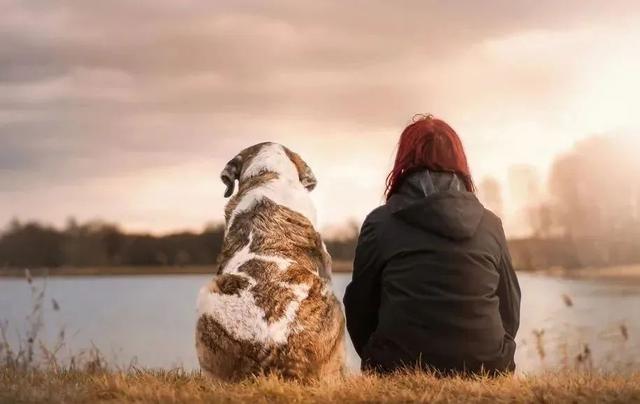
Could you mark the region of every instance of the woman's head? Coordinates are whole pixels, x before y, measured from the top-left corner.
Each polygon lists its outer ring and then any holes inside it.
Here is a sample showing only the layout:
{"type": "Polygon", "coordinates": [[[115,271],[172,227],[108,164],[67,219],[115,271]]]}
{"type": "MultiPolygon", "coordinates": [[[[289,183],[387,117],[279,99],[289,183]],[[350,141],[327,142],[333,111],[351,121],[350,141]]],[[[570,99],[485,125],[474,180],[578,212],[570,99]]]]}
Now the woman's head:
{"type": "Polygon", "coordinates": [[[395,192],[406,175],[421,169],[428,169],[434,171],[441,171],[454,172],[461,178],[468,192],[474,192],[475,188],[473,183],[462,143],[455,131],[446,123],[429,115],[417,115],[412,123],[404,129],[400,137],[394,167],[387,177],[385,194],[387,199],[395,192]]]}

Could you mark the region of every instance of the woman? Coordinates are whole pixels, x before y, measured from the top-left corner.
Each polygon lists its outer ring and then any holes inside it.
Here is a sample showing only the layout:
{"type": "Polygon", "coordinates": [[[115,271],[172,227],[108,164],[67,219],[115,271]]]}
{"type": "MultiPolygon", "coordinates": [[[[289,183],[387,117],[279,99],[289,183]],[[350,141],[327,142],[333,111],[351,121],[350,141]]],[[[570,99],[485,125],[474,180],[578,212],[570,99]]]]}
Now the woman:
{"type": "Polygon", "coordinates": [[[461,141],[453,129],[446,122],[429,116],[422,116],[407,127],[401,135],[394,167],[387,179],[386,204],[372,211],[364,221],[357,246],[352,283],[348,285],[344,300],[348,330],[356,350],[362,359],[362,368],[389,373],[397,368],[418,366],[446,373],[501,373],[514,371],[515,336],[519,325],[520,291],[518,281],[513,269],[500,219],[481,205],[474,193],[474,186],[461,141]]]}

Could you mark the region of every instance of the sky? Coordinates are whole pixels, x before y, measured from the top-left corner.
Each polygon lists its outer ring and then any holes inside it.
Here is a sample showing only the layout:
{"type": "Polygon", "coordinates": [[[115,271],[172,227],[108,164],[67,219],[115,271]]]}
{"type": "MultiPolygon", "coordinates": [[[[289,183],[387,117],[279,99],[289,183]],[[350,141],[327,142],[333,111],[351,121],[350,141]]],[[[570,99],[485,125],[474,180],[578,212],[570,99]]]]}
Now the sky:
{"type": "MultiPolygon", "coordinates": [[[[333,229],[350,220],[357,222],[381,202],[385,176],[390,168],[399,135],[415,113],[431,113],[449,122],[462,138],[476,182],[492,176],[506,189],[512,167],[531,167],[544,182],[552,160],[582,138],[604,134],[640,134],[637,96],[640,92],[640,3],[636,1],[343,1],[219,1],[213,2],[158,0],[92,2],[0,0],[0,226],[14,218],[63,225],[71,215],[81,221],[98,218],[119,223],[125,230],[160,232],[203,229],[204,224],[223,221],[224,187],[218,176],[225,163],[244,147],[267,140],[279,142],[298,152],[313,169],[320,183],[312,195],[318,209],[320,228],[333,229]]],[[[517,201],[505,191],[507,232],[513,234],[524,231],[508,213],[518,211],[517,201]]]]}

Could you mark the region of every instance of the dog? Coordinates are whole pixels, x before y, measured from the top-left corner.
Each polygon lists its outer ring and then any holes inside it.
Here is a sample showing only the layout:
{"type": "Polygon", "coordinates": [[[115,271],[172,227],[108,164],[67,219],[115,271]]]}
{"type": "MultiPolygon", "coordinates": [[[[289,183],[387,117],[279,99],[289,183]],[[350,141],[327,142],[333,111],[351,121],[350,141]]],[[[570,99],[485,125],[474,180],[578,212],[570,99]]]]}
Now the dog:
{"type": "Polygon", "coordinates": [[[330,288],[331,258],[316,228],[316,213],[309,194],[316,186],[316,179],[312,171],[299,155],[279,144],[266,142],[245,149],[228,162],[221,174],[221,180],[226,186],[225,197],[232,197],[237,179],[240,188],[225,207],[225,232],[222,250],[218,256],[217,273],[212,281],[200,289],[197,302],[196,348],[200,365],[204,373],[219,380],[234,381],[258,374],[276,374],[284,378],[301,380],[320,379],[333,379],[341,376],[344,370],[344,318],[340,304],[330,288]]]}

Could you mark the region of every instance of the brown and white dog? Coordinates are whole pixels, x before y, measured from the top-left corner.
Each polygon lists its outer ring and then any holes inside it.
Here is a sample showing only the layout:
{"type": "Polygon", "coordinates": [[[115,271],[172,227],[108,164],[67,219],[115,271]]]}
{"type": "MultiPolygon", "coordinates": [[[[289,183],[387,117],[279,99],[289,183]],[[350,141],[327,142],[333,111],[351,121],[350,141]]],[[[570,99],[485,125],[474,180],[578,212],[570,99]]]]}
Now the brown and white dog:
{"type": "Polygon", "coordinates": [[[225,197],[232,196],[237,179],[240,188],[225,207],[226,228],[222,250],[218,258],[218,272],[212,281],[200,290],[197,303],[196,347],[201,368],[210,376],[225,380],[235,380],[261,373],[275,373],[284,377],[303,380],[334,378],[342,374],[344,363],[344,319],[340,304],[330,288],[331,259],[315,226],[315,210],[309,195],[316,185],[315,175],[299,155],[276,143],[261,143],[243,150],[229,162],[220,175],[227,188],[225,197]]]}

